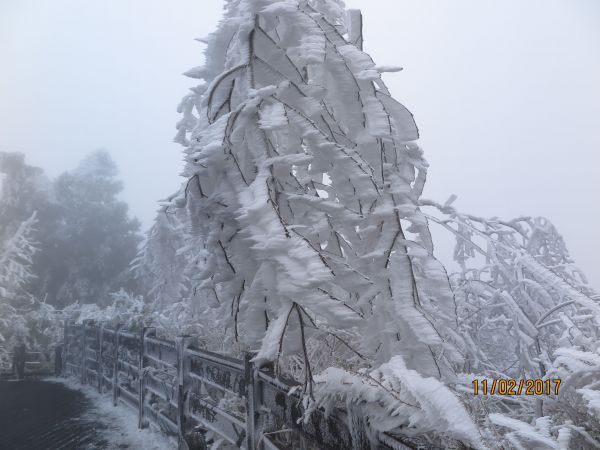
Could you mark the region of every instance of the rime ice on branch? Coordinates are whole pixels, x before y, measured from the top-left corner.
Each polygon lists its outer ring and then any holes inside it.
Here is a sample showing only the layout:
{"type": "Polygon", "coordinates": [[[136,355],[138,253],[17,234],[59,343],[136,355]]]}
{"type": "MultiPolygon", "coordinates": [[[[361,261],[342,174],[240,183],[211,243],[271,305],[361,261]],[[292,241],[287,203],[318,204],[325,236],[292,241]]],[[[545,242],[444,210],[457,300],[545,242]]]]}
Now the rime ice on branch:
{"type": "MultiPolygon", "coordinates": [[[[444,270],[432,256],[432,243],[427,224],[417,205],[425,181],[427,164],[414,140],[419,136],[410,112],[391,97],[372,59],[348,40],[344,10],[338,2],[306,1],[230,1],[219,29],[207,38],[206,65],[190,70],[186,75],[206,81],[183,99],[177,140],[186,146],[185,185],[172,207],[187,207],[194,269],[191,273],[195,291],[222,310],[236,339],[259,351],[257,361],[277,360],[283,352],[306,352],[305,339],[318,333],[337,336],[341,330],[353,330],[358,338],[348,343],[360,356],[380,364],[401,353],[408,367],[437,378],[453,372],[453,364],[460,363],[452,296],[444,270]]],[[[310,379],[310,361],[305,357],[305,376],[310,379]]]]}
{"type": "Polygon", "coordinates": [[[438,447],[505,448],[569,448],[600,447],[600,332],[600,300],[573,265],[558,232],[545,220],[523,218],[508,222],[461,214],[450,205],[420,200],[428,166],[415,142],[419,134],[410,112],[391,97],[379,74],[400,68],[376,65],[362,49],[360,15],[346,12],[337,0],[230,0],[218,29],[206,39],[206,64],[186,73],[203,82],[182,100],[176,140],[186,147],[183,188],[164,203],[136,268],[152,282],[149,295],[162,322],[189,329],[192,322],[207,346],[218,341],[222,351],[255,350],[257,362],[271,362],[304,382],[305,407],[329,410],[345,401],[348,420],[357,440],[398,434],[405,436],[420,435],[438,447]],[[470,388],[474,378],[562,378],[561,394],[555,397],[474,396],[470,388]],[[450,279],[435,257],[427,220],[435,222],[458,237],[455,257],[462,269],[450,279]]]}
{"type": "Polygon", "coordinates": [[[582,272],[576,267],[561,236],[551,222],[544,218],[522,217],[507,222],[497,218],[487,219],[460,212],[453,207],[452,198],[443,205],[427,200],[420,200],[425,212],[434,211],[426,216],[456,236],[455,256],[461,270],[450,275],[457,301],[460,330],[468,344],[465,371],[491,378],[562,380],[558,396],[523,396],[517,401],[496,396],[471,402],[474,416],[489,418],[488,427],[505,429],[507,445],[556,449],[600,447],[600,410],[598,406],[600,379],[600,295],[591,288],[582,272]]]}
{"type": "Polygon", "coordinates": [[[327,408],[342,398],[353,405],[351,414],[364,415],[373,434],[397,427],[416,434],[434,431],[479,446],[479,431],[445,383],[455,382],[455,371],[464,364],[463,342],[457,331],[456,307],[444,267],[432,256],[433,246],[426,218],[417,206],[426,178],[427,165],[417,144],[418,131],[410,111],[393,99],[381,78],[380,70],[360,47],[362,40],[357,13],[348,14],[337,1],[239,1],[228,1],[225,16],[217,30],[206,39],[206,65],[188,71],[186,75],[203,80],[180,104],[181,119],[176,140],[185,146],[185,184],[163,206],[136,268],[154,282],[150,294],[163,317],[165,297],[188,293],[188,302],[172,299],[191,313],[200,311],[199,328],[214,327],[215,332],[245,348],[257,351],[256,362],[274,361],[276,368],[296,369],[295,376],[304,379],[305,398],[327,408]],[[384,411],[397,411],[395,419],[373,429],[384,411]],[[314,374],[333,365],[349,370],[323,373],[313,386],[314,374]],[[328,386],[337,379],[353,380],[330,392],[328,386]],[[464,421],[450,421],[450,405],[464,421]],[[369,409],[368,393],[381,409],[369,409]],[[322,356],[332,347],[339,349],[331,358],[322,356]],[[365,379],[377,385],[361,391],[365,379]]]}

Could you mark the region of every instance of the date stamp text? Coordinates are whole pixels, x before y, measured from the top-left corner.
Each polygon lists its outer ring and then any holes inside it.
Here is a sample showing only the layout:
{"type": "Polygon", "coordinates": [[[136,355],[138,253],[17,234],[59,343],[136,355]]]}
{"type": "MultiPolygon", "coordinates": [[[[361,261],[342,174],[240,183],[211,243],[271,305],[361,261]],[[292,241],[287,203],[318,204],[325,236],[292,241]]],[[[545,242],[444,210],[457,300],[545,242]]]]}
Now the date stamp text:
{"type": "Polygon", "coordinates": [[[474,395],[553,395],[558,395],[559,387],[561,383],[561,379],[523,379],[519,380],[513,379],[494,379],[490,380],[486,379],[474,379],[472,382],[474,395]]]}

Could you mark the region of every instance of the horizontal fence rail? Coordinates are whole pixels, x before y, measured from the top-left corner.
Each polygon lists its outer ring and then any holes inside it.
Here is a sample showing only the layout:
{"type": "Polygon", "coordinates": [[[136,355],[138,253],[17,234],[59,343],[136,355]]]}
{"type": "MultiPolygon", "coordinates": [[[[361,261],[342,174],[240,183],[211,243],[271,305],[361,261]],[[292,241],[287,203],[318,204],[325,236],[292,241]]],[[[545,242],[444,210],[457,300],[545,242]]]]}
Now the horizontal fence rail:
{"type": "MultiPolygon", "coordinates": [[[[26,351],[24,358],[24,376],[37,376],[57,374],[56,369],[57,364],[56,355],[39,351],[26,351]]],[[[16,376],[18,375],[18,371],[14,352],[12,352],[8,355],[12,363],[9,371],[3,372],[0,373],[0,378],[6,378],[16,376]]]]}
{"type": "Polygon", "coordinates": [[[77,376],[82,384],[92,385],[102,394],[111,395],[114,405],[124,405],[137,413],[140,429],[151,425],[177,440],[178,448],[205,449],[212,443],[206,437],[212,435],[238,448],[248,450],[310,450],[424,449],[431,448],[410,439],[382,434],[378,444],[373,445],[360,433],[350,431],[345,411],[337,411],[327,416],[321,411],[314,412],[307,421],[299,420],[305,415],[301,399],[295,392],[298,385],[275,377],[266,369],[258,368],[251,360],[250,353],[241,360],[195,347],[193,338],[184,336],[173,342],[157,338],[155,329],[148,328],[135,332],[87,321],[83,324],[65,323],[62,368],[63,375],[77,376]]]}

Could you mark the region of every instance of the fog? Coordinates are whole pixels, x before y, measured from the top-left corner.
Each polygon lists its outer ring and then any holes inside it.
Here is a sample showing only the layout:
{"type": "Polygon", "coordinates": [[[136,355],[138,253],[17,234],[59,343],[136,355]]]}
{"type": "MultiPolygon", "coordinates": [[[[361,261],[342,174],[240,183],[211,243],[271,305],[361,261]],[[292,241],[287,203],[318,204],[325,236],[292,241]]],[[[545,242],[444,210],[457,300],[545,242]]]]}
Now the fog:
{"type": "MultiPolygon", "coordinates": [[[[593,0],[507,1],[353,0],[346,5],[363,10],[365,48],[379,65],[402,65],[405,71],[384,76],[394,96],[412,111],[422,134],[420,142],[431,165],[425,197],[443,201],[451,194],[459,195],[455,206],[478,215],[511,218],[522,215],[544,215],[552,220],[564,236],[571,253],[595,286],[600,286],[600,240],[596,236],[600,215],[596,196],[600,189],[600,178],[596,174],[599,162],[600,134],[600,3],[593,0]]],[[[107,148],[117,163],[126,186],[122,196],[146,229],[151,223],[159,200],[177,189],[180,182],[181,148],[173,142],[179,100],[196,81],[181,75],[186,69],[201,64],[203,44],[193,41],[214,29],[221,15],[221,0],[142,1],[4,0],[0,4],[0,151],[25,152],[29,164],[41,166],[51,177],[72,168],[92,149],[107,148]]]]}

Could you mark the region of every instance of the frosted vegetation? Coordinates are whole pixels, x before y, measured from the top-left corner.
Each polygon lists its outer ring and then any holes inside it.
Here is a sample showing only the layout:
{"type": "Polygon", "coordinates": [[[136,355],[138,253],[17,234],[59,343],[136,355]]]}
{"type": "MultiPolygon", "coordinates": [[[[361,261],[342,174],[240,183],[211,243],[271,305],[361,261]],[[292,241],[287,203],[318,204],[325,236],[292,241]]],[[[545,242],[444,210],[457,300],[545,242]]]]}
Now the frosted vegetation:
{"type": "Polygon", "coordinates": [[[77,169],[62,174],[54,180],[50,180],[41,169],[27,165],[22,154],[0,152],[0,370],[5,370],[10,364],[9,352],[18,342],[25,342],[29,348],[43,351],[48,359],[53,360],[53,345],[62,338],[61,321],[64,317],[79,313],[82,307],[87,315],[92,309],[99,310],[114,303],[113,309],[121,307],[123,295],[128,298],[127,310],[135,303],[132,295],[119,292],[121,287],[134,292],[136,284],[129,272],[129,263],[135,257],[141,237],[137,233],[139,223],[127,217],[127,205],[116,198],[122,184],[116,179],[117,168],[106,151],[95,151],[82,160],[77,169]]]}
{"type": "MultiPolygon", "coordinates": [[[[104,289],[104,304],[69,307],[78,318],[118,321],[134,326],[151,323],[168,336],[192,332],[208,348],[237,355],[252,350],[258,363],[273,363],[277,372],[299,381],[307,410],[345,406],[352,418],[365,417],[368,437],[377,438],[384,432],[420,436],[441,447],[566,449],[600,447],[600,298],[574,264],[559,232],[544,218],[485,219],[455,210],[452,197],[443,204],[421,198],[428,166],[417,143],[418,131],[411,113],[390,95],[380,75],[399,68],[379,66],[362,50],[360,15],[335,0],[230,0],[217,30],[206,38],[205,64],[186,73],[200,82],[182,99],[176,140],[185,148],[184,184],[163,203],[132,268],[136,278],[104,289]],[[481,379],[562,379],[558,396],[473,396],[472,380],[481,379]],[[430,226],[437,226],[455,238],[455,271],[449,271],[436,259],[430,226]]],[[[0,268],[2,318],[20,316],[11,298],[38,300],[26,291],[35,244],[35,216],[27,216],[14,234],[5,237],[0,260],[13,262],[0,268]]],[[[20,321],[0,321],[0,332],[20,321]]],[[[67,302],[81,295],[74,291],[67,302]]]]}

